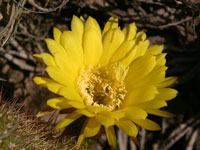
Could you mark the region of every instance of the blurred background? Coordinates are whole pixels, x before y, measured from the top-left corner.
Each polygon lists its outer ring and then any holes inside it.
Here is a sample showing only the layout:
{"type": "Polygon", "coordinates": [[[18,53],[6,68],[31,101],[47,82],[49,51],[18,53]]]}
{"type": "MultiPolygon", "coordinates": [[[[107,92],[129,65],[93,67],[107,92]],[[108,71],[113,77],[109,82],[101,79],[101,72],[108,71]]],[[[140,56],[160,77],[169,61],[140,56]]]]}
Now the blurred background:
{"type": "MultiPolygon", "coordinates": [[[[141,129],[138,138],[140,142],[138,147],[120,130],[117,131],[118,137],[118,149],[123,150],[133,150],[137,149],[146,150],[175,150],[179,149],[184,150],[200,150],[200,0],[72,0],[0,0],[0,85],[3,90],[3,96],[6,100],[13,99],[17,99],[17,103],[23,103],[23,110],[34,115],[45,106],[46,100],[55,96],[46,89],[38,86],[33,83],[32,78],[36,75],[45,73],[45,66],[33,59],[32,54],[44,52],[48,52],[44,39],[48,37],[52,38],[53,26],[62,30],[70,29],[70,23],[73,15],[82,16],[86,18],[90,16],[94,17],[99,23],[102,28],[110,16],[117,16],[119,19],[119,25],[123,28],[127,23],[136,22],[139,31],[144,30],[152,44],[164,44],[164,50],[167,54],[167,76],[178,76],[178,81],[173,87],[179,91],[178,97],[168,103],[170,105],[164,109],[177,115],[172,119],[162,119],[158,117],[151,116],[151,118],[162,126],[162,130],[157,132],[152,132],[141,129]]],[[[90,143],[87,149],[110,149],[103,133],[100,138],[88,143],[90,143]]]]}

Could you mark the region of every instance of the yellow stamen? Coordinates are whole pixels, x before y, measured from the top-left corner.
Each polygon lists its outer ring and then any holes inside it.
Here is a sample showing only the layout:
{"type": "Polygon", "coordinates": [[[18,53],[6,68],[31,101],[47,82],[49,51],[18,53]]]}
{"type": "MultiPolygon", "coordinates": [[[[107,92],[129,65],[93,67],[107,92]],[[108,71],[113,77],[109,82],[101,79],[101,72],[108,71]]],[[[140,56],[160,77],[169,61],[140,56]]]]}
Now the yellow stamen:
{"type": "Polygon", "coordinates": [[[109,112],[115,110],[120,107],[121,102],[123,101],[127,92],[125,87],[124,80],[128,70],[129,69],[122,64],[118,63],[113,64],[107,66],[103,65],[99,65],[95,67],[91,66],[83,66],[80,72],[80,74],[77,81],[79,91],[81,96],[82,96],[83,100],[86,105],[90,105],[102,107],[106,108],[109,112]]]}

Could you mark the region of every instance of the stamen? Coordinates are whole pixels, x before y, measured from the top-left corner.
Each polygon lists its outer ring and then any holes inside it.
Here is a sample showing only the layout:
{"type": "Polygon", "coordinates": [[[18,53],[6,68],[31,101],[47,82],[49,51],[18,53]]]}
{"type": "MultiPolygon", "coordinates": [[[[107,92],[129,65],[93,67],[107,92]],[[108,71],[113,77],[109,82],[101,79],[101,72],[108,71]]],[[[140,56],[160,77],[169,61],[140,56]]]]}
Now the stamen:
{"type": "Polygon", "coordinates": [[[123,64],[116,63],[111,65],[106,66],[102,65],[99,65],[95,67],[91,66],[83,66],[80,72],[80,74],[77,81],[78,88],[81,96],[82,96],[83,100],[86,105],[90,105],[102,107],[106,108],[109,112],[115,110],[120,107],[121,103],[124,99],[127,92],[125,87],[124,80],[128,70],[123,64]]]}

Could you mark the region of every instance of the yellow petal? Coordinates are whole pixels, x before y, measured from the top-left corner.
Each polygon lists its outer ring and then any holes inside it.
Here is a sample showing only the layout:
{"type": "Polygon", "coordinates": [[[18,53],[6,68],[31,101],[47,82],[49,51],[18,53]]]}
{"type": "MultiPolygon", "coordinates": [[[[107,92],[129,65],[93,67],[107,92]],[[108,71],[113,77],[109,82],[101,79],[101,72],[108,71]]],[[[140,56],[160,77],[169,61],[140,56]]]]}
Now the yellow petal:
{"type": "Polygon", "coordinates": [[[109,126],[111,127],[105,127],[106,134],[108,141],[109,144],[114,148],[118,147],[117,146],[117,143],[115,131],[113,126],[109,126]]]}
{"type": "MultiPolygon", "coordinates": [[[[139,42],[139,44],[137,45],[136,46],[129,54],[128,56],[124,58],[121,62],[127,66],[128,66],[137,58],[144,55],[149,45],[149,40],[145,40],[147,41],[142,42],[144,41],[139,42]]],[[[137,39],[136,42],[137,43],[137,39]]]]}
{"type": "Polygon", "coordinates": [[[70,74],[67,74],[58,68],[56,67],[50,66],[49,65],[46,69],[47,72],[50,77],[62,85],[64,85],[72,87],[74,86],[74,82],[70,74]]]}
{"type": "Polygon", "coordinates": [[[177,81],[178,77],[168,77],[164,79],[158,86],[160,88],[168,87],[175,83],[177,81]]]}
{"type": "Polygon", "coordinates": [[[147,109],[157,109],[161,108],[165,106],[167,106],[167,105],[166,101],[162,100],[151,100],[153,101],[149,101],[144,103],[139,104],[138,107],[140,107],[146,110],[147,109]]]}
{"type": "Polygon", "coordinates": [[[40,55],[43,60],[44,63],[48,66],[56,66],[54,59],[55,58],[51,57],[53,56],[47,53],[41,53],[40,55]]]}
{"type": "Polygon", "coordinates": [[[98,121],[99,122],[106,127],[107,127],[111,126],[115,124],[115,120],[114,120],[109,112],[101,112],[97,114],[96,117],[96,118],[98,121]]]}
{"type": "MultiPolygon", "coordinates": [[[[145,55],[139,58],[131,64],[126,77],[125,80],[125,82],[128,88],[129,85],[133,85],[134,87],[135,82],[140,81],[140,79],[144,78],[147,75],[152,71],[156,64],[155,57],[151,55],[145,55]]],[[[132,86],[131,87],[132,89],[132,86]]]]}
{"type": "Polygon", "coordinates": [[[54,110],[56,110],[48,106],[47,106],[39,112],[36,116],[37,117],[41,117],[53,111],[54,110]]]}
{"type": "Polygon", "coordinates": [[[147,49],[147,53],[150,53],[154,55],[157,55],[161,53],[163,49],[163,45],[154,45],[152,46],[147,49]]]}
{"type": "Polygon", "coordinates": [[[135,40],[131,40],[129,41],[124,41],[120,46],[114,53],[111,59],[111,62],[115,62],[119,61],[125,57],[127,54],[128,56],[128,54],[135,46],[136,42],[135,40]]]}
{"type": "Polygon", "coordinates": [[[71,105],[67,104],[67,99],[63,98],[51,98],[53,99],[49,99],[47,102],[47,105],[55,109],[62,109],[71,108],[71,105]]]}
{"type": "Polygon", "coordinates": [[[96,106],[88,105],[86,107],[87,110],[96,114],[103,111],[107,111],[105,108],[96,106]]]}
{"type": "Polygon", "coordinates": [[[114,16],[113,16],[109,18],[104,27],[102,35],[103,33],[103,36],[106,32],[112,29],[114,29],[118,28],[118,18],[114,16]]]}
{"type": "Polygon", "coordinates": [[[103,38],[103,52],[101,56],[100,61],[99,63],[103,64],[107,64],[109,63],[111,58],[113,54],[116,50],[121,44],[124,40],[124,36],[123,32],[119,29],[112,29],[107,32],[103,38]]]}
{"type": "Polygon", "coordinates": [[[146,111],[150,114],[159,116],[168,118],[172,118],[176,116],[175,115],[171,113],[160,110],[156,109],[147,109],[146,111]]]}
{"type": "Polygon", "coordinates": [[[81,145],[83,142],[85,138],[95,136],[99,131],[101,127],[101,126],[96,119],[97,118],[86,118],[86,120],[85,121],[79,137],[78,140],[78,141],[75,148],[77,150],[79,150],[81,145]]]}
{"type": "Polygon", "coordinates": [[[46,77],[42,77],[36,76],[38,77],[34,77],[33,80],[35,83],[41,86],[46,87],[51,91],[55,93],[57,93],[60,88],[64,86],[51,79],[46,77]]]}
{"type": "Polygon", "coordinates": [[[136,38],[136,43],[138,43],[145,40],[146,38],[146,34],[143,30],[139,32],[136,34],[135,40],[136,38]]]}
{"type": "MultiPolygon", "coordinates": [[[[147,41],[142,41],[138,42],[137,51],[136,55],[132,58],[133,60],[139,57],[144,55],[146,52],[149,46],[149,42],[150,44],[149,40],[145,40],[147,41]]],[[[137,44],[137,40],[136,38],[136,42],[137,44]]]]}
{"type": "Polygon", "coordinates": [[[75,111],[78,113],[84,115],[88,117],[94,117],[95,114],[85,109],[79,109],[75,111]]]}
{"type": "Polygon", "coordinates": [[[52,39],[47,38],[46,40],[45,38],[45,40],[47,44],[47,46],[49,50],[53,55],[58,52],[61,53],[66,53],[65,50],[59,43],[52,39]]]}
{"type": "Polygon", "coordinates": [[[116,110],[118,111],[114,111],[110,113],[110,114],[112,118],[118,120],[124,117],[125,116],[125,112],[122,110],[116,110]]]}
{"type": "Polygon", "coordinates": [[[53,98],[47,101],[47,105],[48,105],[53,108],[58,109],[64,109],[73,107],[78,109],[82,109],[86,106],[84,104],[78,101],[73,100],[69,100],[65,98],[61,97],[56,97],[58,98],[53,98]]]}
{"type": "Polygon", "coordinates": [[[134,120],[134,122],[143,128],[149,130],[153,131],[160,130],[161,129],[159,125],[156,123],[146,118],[145,120],[141,119],[142,120],[134,120]]]}
{"type": "Polygon", "coordinates": [[[178,91],[174,89],[170,88],[160,88],[162,89],[158,89],[159,94],[157,96],[156,94],[155,100],[167,100],[165,101],[170,100],[174,98],[175,98],[178,93],[178,91]]]}
{"type": "Polygon", "coordinates": [[[61,34],[60,42],[67,52],[68,56],[73,60],[74,64],[79,65],[79,66],[83,64],[83,52],[82,47],[76,38],[75,34],[77,33],[70,31],[64,31],[62,35],[61,34]]]}
{"type": "Polygon", "coordinates": [[[128,86],[127,84],[127,88],[142,87],[146,85],[157,86],[158,86],[158,84],[164,80],[165,76],[165,72],[167,68],[168,67],[162,66],[156,66],[152,71],[141,80],[134,80],[130,82],[132,83],[128,86]]]}
{"type": "Polygon", "coordinates": [[[83,133],[85,138],[86,137],[87,138],[88,137],[92,137],[96,135],[99,131],[101,127],[101,124],[97,121],[95,117],[91,118],[87,118],[84,130],[83,133]]]}
{"type": "Polygon", "coordinates": [[[65,105],[70,105],[72,107],[81,109],[85,108],[85,104],[84,106],[83,102],[78,101],[74,100],[70,100],[62,97],[56,97],[58,98],[49,99],[53,101],[51,102],[56,101],[54,102],[59,101],[57,102],[63,101],[61,102],[67,104],[65,105]]]}
{"type": "Polygon", "coordinates": [[[81,102],[74,100],[68,100],[67,103],[69,105],[72,107],[79,109],[81,109],[85,108],[85,105],[81,102]]]}
{"type": "Polygon", "coordinates": [[[80,19],[83,23],[84,25],[85,23],[85,19],[81,16],[80,15],[80,19]]]}
{"type": "Polygon", "coordinates": [[[126,118],[131,120],[136,119],[145,119],[146,118],[148,114],[142,109],[138,107],[126,107],[128,108],[124,108],[123,111],[125,112],[125,116],[126,118]]]}
{"type": "Polygon", "coordinates": [[[134,105],[138,105],[138,104],[146,102],[151,100],[155,97],[158,92],[157,88],[153,86],[147,86],[143,87],[140,87],[132,89],[132,91],[128,92],[124,101],[122,105],[122,108],[128,107],[129,105],[129,107],[134,105]]]}
{"type": "Polygon", "coordinates": [[[85,26],[84,31],[85,32],[88,30],[92,29],[97,32],[98,36],[101,37],[101,31],[100,27],[98,23],[93,17],[89,16],[85,23],[85,24],[84,28],[85,26]]]}
{"type": "Polygon", "coordinates": [[[85,65],[95,65],[93,66],[97,65],[98,62],[101,56],[102,52],[102,46],[101,37],[97,32],[97,31],[92,28],[88,29],[88,30],[84,32],[83,38],[83,42],[84,56],[85,65]]]}
{"type": "Polygon", "coordinates": [[[53,30],[53,35],[56,42],[60,43],[60,37],[62,33],[58,28],[54,27],[53,30]]]}
{"type": "Polygon", "coordinates": [[[74,63],[70,57],[66,54],[60,53],[55,53],[54,55],[55,61],[58,67],[64,72],[65,72],[65,74],[71,75],[71,78],[74,79],[77,77],[77,73],[80,67],[75,64],[74,63]]]}
{"type": "Polygon", "coordinates": [[[42,63],[44,63],[43,59],[42,59],[40,54],[33,54],[32,56],[38,61],[42,63]]]}
{"type": "Polygon", "coordinates": [[[126,38],[124,39],[126,40],[130,40],[134,39],[135,36],[137,31],[137,28],[134,21],[133,23],[129,24],[125,27],[123,29],[124,34],[126,38]]]}
{"type": "Polygon", "coordinates": [[[66,118],[61,121],[56,125],[55,129],[60,129],[66,127],[73,122],[82,116],[82,115],[75,112],[73,112],[66,117],[66,118]]]}
{"type": "Polygon", "coordinates": [[[131,136],[136,137],[138,133],[138,130],[136,126],[133,122],[129,120],[122,119],[118,121],[117,120],[116,124],[118,128],[119,128],[128,135],[131,136]]]}
{"type": "Polygon", "coordinates": [[[76,145],[75,148],[75,150],[80,150],[80,147],[82,143],[83,143],[85,138],[83,134],[80,134],[76,145]]]}
{"type": "Polygon", "coordinates": [[[59,89],[58,94],[64,96],[66,98],[71,100],[82,101],[82,99],[79,94],[75,89],[74,87],[63,87],[59,89]]]}
{"type": "Polygon", "coordinates": [[[156,64],[161,66],[165,65],[166,61],[165,57],[166,55],[166,53],[163,53],[159,54],[156,58],[156,64]]]}
{"type": "Polygon", "coordinates": [[[81,46],[82,44],[82,40],[84,28],[84,24],[82,20],[77,17],[78,16],[73,15],[72,21],[71,24],[71,28],[72,32],[74,32],[76,37],[78,40],[81,46]]]}

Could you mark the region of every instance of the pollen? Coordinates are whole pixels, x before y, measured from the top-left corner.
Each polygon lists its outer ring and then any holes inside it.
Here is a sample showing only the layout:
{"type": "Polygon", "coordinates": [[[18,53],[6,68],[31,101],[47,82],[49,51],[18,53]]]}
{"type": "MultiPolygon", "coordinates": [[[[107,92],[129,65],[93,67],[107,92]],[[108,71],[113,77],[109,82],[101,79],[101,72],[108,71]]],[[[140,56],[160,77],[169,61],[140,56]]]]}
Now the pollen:
{"type": "Polygon", "coordinates": [[[86,105],[90,105],[97,106],[105,108],[109,111],[113,111],[119,108],[126,95],[127,92],[125,86],[124,79],[127,73],[128,69],[128,68],[123,65],[124,64],[117,63],[113,63],[115,64],[105,65],[99,65],[95,67],[91,66],[83,66],[80,71],[79,78],[78,76],[77,84],[79,92],[82,97],[84,102],[86,105]]]}

